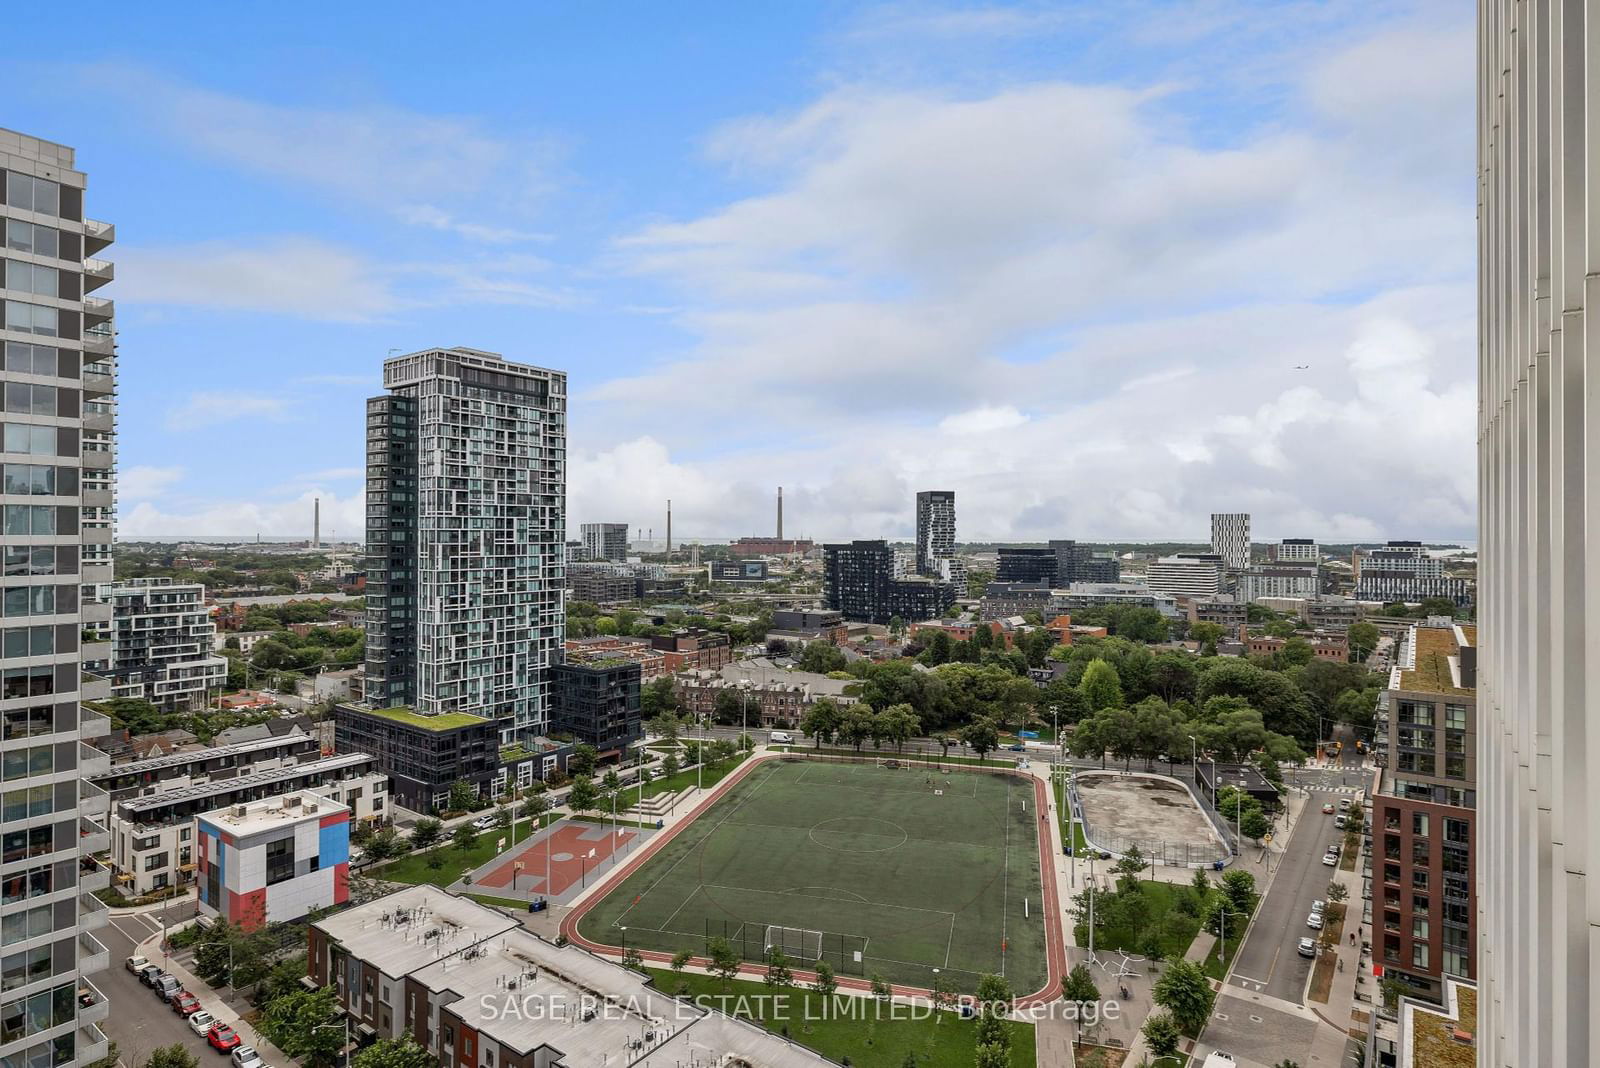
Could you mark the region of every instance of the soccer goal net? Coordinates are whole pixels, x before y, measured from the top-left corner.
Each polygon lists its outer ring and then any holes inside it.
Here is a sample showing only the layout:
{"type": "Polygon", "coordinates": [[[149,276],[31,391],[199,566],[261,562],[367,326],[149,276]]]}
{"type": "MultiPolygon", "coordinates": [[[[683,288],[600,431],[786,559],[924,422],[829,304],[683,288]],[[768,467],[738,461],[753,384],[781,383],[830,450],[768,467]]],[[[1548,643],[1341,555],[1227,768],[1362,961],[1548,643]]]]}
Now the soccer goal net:
{"type": "Polygon", "coordinates": [[[818,930],[770,925],[766,927],[763,950],[767,955],[775,948],[781,950],[786,957],[814,961],[821,958],[823,933],[818,930]]]}

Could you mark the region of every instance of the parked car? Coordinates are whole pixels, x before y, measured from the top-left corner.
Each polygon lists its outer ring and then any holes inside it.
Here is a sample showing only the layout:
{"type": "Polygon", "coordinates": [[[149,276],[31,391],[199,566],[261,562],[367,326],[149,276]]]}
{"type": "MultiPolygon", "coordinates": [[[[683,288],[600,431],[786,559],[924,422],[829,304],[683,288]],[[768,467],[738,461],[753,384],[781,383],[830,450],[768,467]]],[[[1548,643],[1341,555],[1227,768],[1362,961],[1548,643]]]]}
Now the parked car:
{"type": "Polygon", "coordinates": [[[201,1006],[197,997],[186,990],[181,990],[172,997],[169,1002],[174,1012],[186,1017],[200,1011],[201,1006]]]}
{"type": "Polygon", "coordinates": [[[212,1014],[204,1010],[199,1010],[189,1015],[187,1023],[197,1036],[205,1037],[217,1022],[212,1014]]]}
{"type": "Polygon", "coordinates": [[[1297,951],[1300,956],[1313,959],[1316,955],[1316,946],[1314,940],[1308,937],[1303,937],[1298,940],[1297,951]]]}
{"type": "Polygon", "coordinates": [[[495,826],[495,817],[491,814],[487,814],[474,820],[471,825],[475,830],[482,831],[488,830],[495,826]]]}
{"type": "Polygon", "coordinates": [[[153,982],[152,989],[157,999],[166,1002],[182,990],[182,984],[178,979],[170,975],[162,975],[153,982]]]}
{"type": "Polygon", "coordinates": [[[240,1045],[242,1041],[236,1030],[229,1025],[217,1022],[206,1035],[207,1041],[213,1048],[220,1052],[228,1052],[240,1045]]]}
{"type": "Polygon", "coordinates": [[[1332,802],[1324,803],[1321,810],[1323,814],[1332,814],[1336,811],[1332,802]]]}
{"type": "Polygon", "coordinates": [[[153,964],[146,964],[135,973],[141,983],[147,986],[152,986],[157,978],[164,974],[163,970],[157,965],[153,964]]]}
{"type": "Polygon", "coordinates": [[[140,955],[136,955],[126,958],[125,967],[129,972],[137,974],[144,968],[150,964],[148,958],[140,955]]]}
{"type": "Polygon", "coordinates": [[[233,1049],[230,1057],[233,1068],[265,1068],[264,1063],[258,1052],[253,1047],[246,1045],[239,1045],[233,1049]]]}
{"type": "Polygon", "coordinates": [[[1011,751],[1022,752],[1026,750],[1026,747],[1024,743],[1019,742],[1009,745],[1007,748],[1011,751]]]}
{"type": "Polygon", "coordinates": [[[1312,902],[1311,911],[1316,914],[1321,915],[1325,912],[1326,904],[1325,900],[1317,899],[1312,902]]]}
{"type": "Polygon", "coordinates": [[[1341,814],[1335,817],[1334,823],[1335,829],[1344,829],[1347,824],[1347,817],[1341,814]]]}
{"type": "Polygon", "coordinates": [[[1323,927],[1323,916],[1319,913],[1314,911],[1309,913],[1306,922],[1306,926],[1311,929],[1320,931],[1323,927]]]}
{"type": "Polygon", "coordinates": [[[791,744],[795,741],[793,736],[790,732],[774,730],[769,733],[769,744],[791,744]]]}
{"type": "Polygon", "coordinates": [[[1352,805],[1352,799],[1348,798],[1341,798],[1338,804],[1340,811],[1347,811],[1352,805]]]}
{"type": "Polygon", "coordinates": [[[1339,854],[1330,851],[1324,854],[1322,861],[1323,865],[1332,866],[1338,865],[1339,860],[1339,854]]]}

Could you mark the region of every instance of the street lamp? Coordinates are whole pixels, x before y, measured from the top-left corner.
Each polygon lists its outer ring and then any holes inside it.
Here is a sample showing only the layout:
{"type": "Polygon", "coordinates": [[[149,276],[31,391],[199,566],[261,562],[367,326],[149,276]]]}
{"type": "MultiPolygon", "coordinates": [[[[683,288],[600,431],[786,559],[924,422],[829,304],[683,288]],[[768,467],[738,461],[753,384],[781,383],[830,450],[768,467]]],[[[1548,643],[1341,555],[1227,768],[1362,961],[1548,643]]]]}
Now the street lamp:
{"type": "Polygon", "coordinates": [[[1225,919],[1230,916],[1237,916],[1248,920],[1248,914],[1219,907],[1214,914],[1221,917],[1219,924],[1219,959],[1225,973],[1226,971],[1226,951],[1228,926],[1225,919]]]}

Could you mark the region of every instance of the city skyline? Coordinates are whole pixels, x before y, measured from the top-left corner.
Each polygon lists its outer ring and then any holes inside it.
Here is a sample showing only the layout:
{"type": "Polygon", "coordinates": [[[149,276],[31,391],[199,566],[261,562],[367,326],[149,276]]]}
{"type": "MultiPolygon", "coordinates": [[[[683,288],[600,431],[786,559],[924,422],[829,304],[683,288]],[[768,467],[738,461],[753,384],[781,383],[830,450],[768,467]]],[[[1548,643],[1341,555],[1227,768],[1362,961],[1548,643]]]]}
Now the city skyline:
{"type": "Polygon", "coordinates": [[[167,20],[107,12],[107,49],[82,51],[81,94],[20,82],[7,126],[76,145],[121,226],[120,342],[150,369],[125,397],[120,535],[301,535],[320,496],[325,536],[349,541],[360,533],[361,404],[387,351],[467,344],[573,373],[570,519],[662,528],[667,497],[681,541],[770,531],[773,487],[784,484],[790,533],[824,539],[910,535],[906,499],[930,485],[961,494],[963,536],[975,540],[1200,538],[1214,508],[1251,512],[1260,531],[1372,543],[1395,537],[1464,541],[1472,530],[1471,17],[1453,5],[1319,9],[1159,5],[1161,29],[1079,6],[986,8],[847,5],[821,12],[753,12],[712,29],[641,10],[632,28],[661,45],[649,55],[586,47],[611,29],[598,12],[541,22],[501,13],[533,45],[514,60],[473,56],[474,74],[423,91],[406,77],[418,47],[449,61],[482,26],[433,26],[401,35],[350,15],[325,18],[314,47],[344,56],[339,71],[284,90],[281,60],[308,47],[300,32],[241,16],[172,33],[167,20]],[[939,145],[999,137],[982,166],[953,166],[939,145]],[[204,44],[245,34],[258,45],[245,62],[204,44]],[[510,75],[526,88],[509,102],[482,90],[510,75]],[[633,99],[652,100],[652,128],[641,128],[633,99]],[[1033,458],[1049,453],[1053,477],[1041,481],[1033,458]]]}

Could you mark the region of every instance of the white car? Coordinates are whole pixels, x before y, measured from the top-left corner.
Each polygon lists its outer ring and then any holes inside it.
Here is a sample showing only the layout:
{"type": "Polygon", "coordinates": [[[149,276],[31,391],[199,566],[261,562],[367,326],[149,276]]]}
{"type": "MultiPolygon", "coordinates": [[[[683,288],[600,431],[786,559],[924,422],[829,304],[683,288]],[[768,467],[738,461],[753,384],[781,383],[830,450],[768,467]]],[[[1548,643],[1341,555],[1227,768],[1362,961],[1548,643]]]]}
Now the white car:
{"type": "Polygon", "coordinates": [[[1335,853],[1329,852],[1324,855],[1322,859],[1322,864],[1329,866],[1334,866],[1338,864],[1339,859],[1339,855],[1335,853]]]}
{"type": "Polygon", "coordinates": [[[187,1024],[199,1037],[205,1037],[209,1032],[211,1028],[217,1021],[215,1017],[204,1009],[194,1013],[187,1018],[187,1024]]]}
{"type": "Polygon", "coordinates": [[[1307,927],[1314,930],[1321,930],[1323,927],[1323,918],[1320,913],[1313,911],[1308,916],[1306,922],[1307,927]]]}
{"type": "Polygon", "coordinates": [[[484,831],[489,829],[495,826],[495,818],[491,813],[480,817],[474,820],[471,825],[475,830],[484,831]]]}
{"type": "Polygon", "coordinates": [[[125,962],[126,969],[130,972],[136,974],[151,963],[147,958],[140,955],[135,955],[127,958],[125,962]]]}
{"type": "Polygon", "coordinates": [[[1297,951],[1301,957],[1314,958],[1316,955],[1316,945],[1313,939],[1306,937],[1299,939],[1297,946],[1297,951]]]}
{"type": "Polygon", "coordinates": [[[1321,915],[1325,912],[1326,905],[1325,901],[1320,899],[1312,901],[1311,910],[1314,914],[1321,915]]]}
{"type": "Polygon", "coordinates": [[[265,1068],[264,1063],[256,1050],[250,1046],[241,1045],[235,1048],[230,1055],[233,1068],[265,1068]]]}
{"type": "Polygon", "coordinates": [[[794,740],[792,734],[784,731],[775,731],[769,732],[769,744],[791,744],[794,740]]]}

